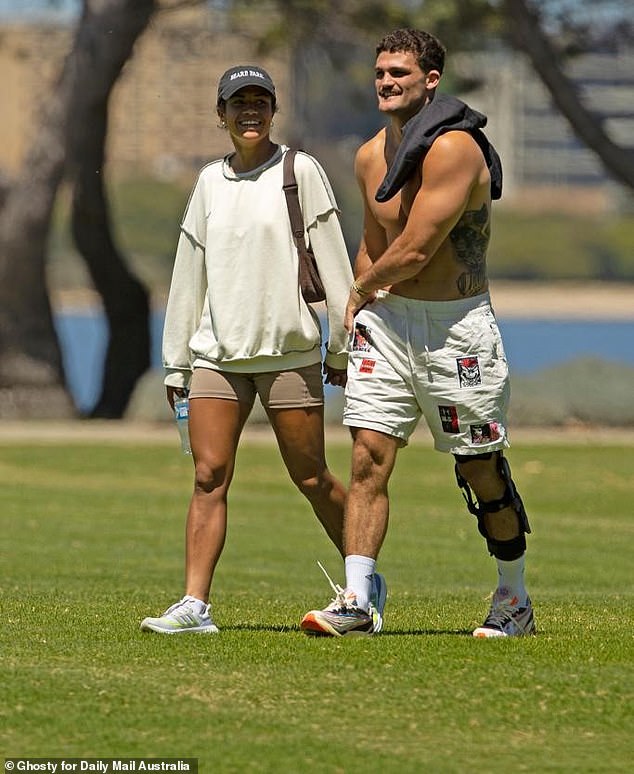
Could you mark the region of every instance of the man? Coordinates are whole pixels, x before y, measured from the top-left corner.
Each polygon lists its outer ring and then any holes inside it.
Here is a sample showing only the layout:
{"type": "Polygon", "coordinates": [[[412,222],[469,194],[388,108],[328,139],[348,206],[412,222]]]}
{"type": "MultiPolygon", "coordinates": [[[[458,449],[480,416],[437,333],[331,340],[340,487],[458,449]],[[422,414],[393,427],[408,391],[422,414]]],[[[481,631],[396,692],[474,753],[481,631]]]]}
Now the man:
{"type": "Polygon", "coordinates": [[[300,624],[308,634],[373,634],[369,597],[377,559],[388,525],[388,483],[399,447],[406,444],[422,415],[427,421],[437,449],[454,455],[457,481],[497,564],[498,584],[485,622],[472,633],[477,637],[518,636],[534,632],[533,612],[523,581],[528,520],[502,451],[508,444],[505,419],[509,394],[508,371],[498,327],[490,305],[486,267],[492,199],[501,196],[501,169],[497,155],[480,130],[487,119],[455,98],[435,93],[444,67],[444,48],[432,35],[419,30],[396,30],[377,45],[376,86],[379,110],[390,118],[389,124],[359,149],[354,165],[364,202],[364,229],[344,321],[352,337],[344,420],[353,433],[352,469],[345,524],[346,589],[335,586],[336,597],[326,609],[309,611],[300,624]]]}

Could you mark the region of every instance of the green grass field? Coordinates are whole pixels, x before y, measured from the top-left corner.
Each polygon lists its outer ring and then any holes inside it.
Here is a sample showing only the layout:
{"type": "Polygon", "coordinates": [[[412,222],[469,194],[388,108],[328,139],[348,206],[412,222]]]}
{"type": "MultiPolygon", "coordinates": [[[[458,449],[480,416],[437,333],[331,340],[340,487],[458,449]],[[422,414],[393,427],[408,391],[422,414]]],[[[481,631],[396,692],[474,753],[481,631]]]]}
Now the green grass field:
{"type": "MultiPolygon", "coordinates": [[[[515,446],[508,455],[532,520],[527,581],[535,605],[538,637],[500,641],[474,640],[469,631],[482,621],[494,583],[494,566],[454,483],[451,460],[417,443],[402,452],[393,480],[391,524],[380,564],[390,588],[384,633],[374,638],[332,639],[305,637],[297,626],[305,610],[328,603],[331,592],[316,563],[320,559],[337,581],[343,581],[341,562],[299,494],[292,488],[274,447],[244,442],[232,491],[228,543],[214,583],[214,617],[222,632],[215,636],[162,637],[139,632],[139,622],[145,615],[156,615],[182,594],[184,517],[192,479],[191,462],[173,444],[27,445],[3,443],[0,447],[0,510],[2,522],[0,750],[5,757],[197,757],[203,772],[557,772],[632,772],[634,641],[634,446],[515,446]]],[[[350,448],[339,441],[329,445],[330,466],[346,480],[350,448]]]]}

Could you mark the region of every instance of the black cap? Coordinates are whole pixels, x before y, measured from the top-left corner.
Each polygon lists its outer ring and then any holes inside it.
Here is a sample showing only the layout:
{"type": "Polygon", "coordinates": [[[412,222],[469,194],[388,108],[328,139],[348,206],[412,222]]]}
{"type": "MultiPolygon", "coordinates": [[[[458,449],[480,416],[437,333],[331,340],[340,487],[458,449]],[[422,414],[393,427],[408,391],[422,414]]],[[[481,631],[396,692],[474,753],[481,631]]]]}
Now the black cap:
{"type": "Polygon", "coordinates": [[[253,65],[246,65],[242,66],[236,66],[229,69],[221,76],[218,87],[218,103],[228,100],[232,96],[241,89],[248,86],[258,86],[270,93],[275,98],[275,87],[271,78],[267,72],[261,67],[253,65]]]}

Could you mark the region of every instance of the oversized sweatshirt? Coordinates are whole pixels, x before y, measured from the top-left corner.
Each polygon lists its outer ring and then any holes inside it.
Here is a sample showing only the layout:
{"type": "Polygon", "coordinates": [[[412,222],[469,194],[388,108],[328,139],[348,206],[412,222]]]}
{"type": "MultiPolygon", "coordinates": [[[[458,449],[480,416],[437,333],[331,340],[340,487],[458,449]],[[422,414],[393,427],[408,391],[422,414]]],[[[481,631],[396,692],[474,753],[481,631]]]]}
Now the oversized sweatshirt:
{"type": "MultiPolygon", "coordinates": [[[[303,367],[321,361],[322,332],[317,312],[304,301],[298,283],[298,255],[293,240],[283,187],[282,158],[287,146],[281,146],[267,163],[242,175],[234,172],[229,163],[230,156],[203,167],[191,194],[181,226],[166,311],[163,339],[163,361],[166,385],[187,387],[194,366],[241,373],[254,373],[303,367]]],[[[312,247],[326,293],[328,332],[325,360],[332,368],[346,368],[348,336],[342,324],[353,274],[341,230],[337,205],[329,181],[319,163],[308,154],[299,151],[294,163],[305,227],[306,242],[312,247]]]]}

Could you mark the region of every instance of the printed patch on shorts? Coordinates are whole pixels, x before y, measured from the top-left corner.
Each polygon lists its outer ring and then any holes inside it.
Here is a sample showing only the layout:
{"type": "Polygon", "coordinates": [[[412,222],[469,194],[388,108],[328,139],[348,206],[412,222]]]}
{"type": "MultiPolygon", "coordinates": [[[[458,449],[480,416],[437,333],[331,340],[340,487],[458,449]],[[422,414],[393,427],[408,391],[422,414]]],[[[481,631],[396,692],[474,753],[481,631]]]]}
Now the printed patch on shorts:
{"type": "Polygon", "coordinates": [[[456,406],[445,406],[439,405],[438,407],[442,428],[445,433],[455,434],[459,433],[459,426],[458,415],[456,406]]]}
{"type": "Polygon", "coordinates": [[[376,360],[371,359],[367,358],[363,358],[359,369],[360,373],[373,373],[374,368],[376,364],[376,360]]]}
{"type": "Polygon", "coordinates": [[[373,344],[371,333],[367,326],[356,322],[354,332],[354,336],[352,346],[352,351],[368,351],[372,348],[373,344]]]}
{"type": "Polygon", "coordinates": [[[470,425],[471,440],[474,445],[487,444],[499,440],[502,436],[500,425],[496,422],[491,422],[478,425],[470,425]]]}
{"type": "Polygon", "coordinates": [[[481,375],[478,356],[462,357],[456,359],[460,387],[473,387],[482,384],[481,375]]]}

